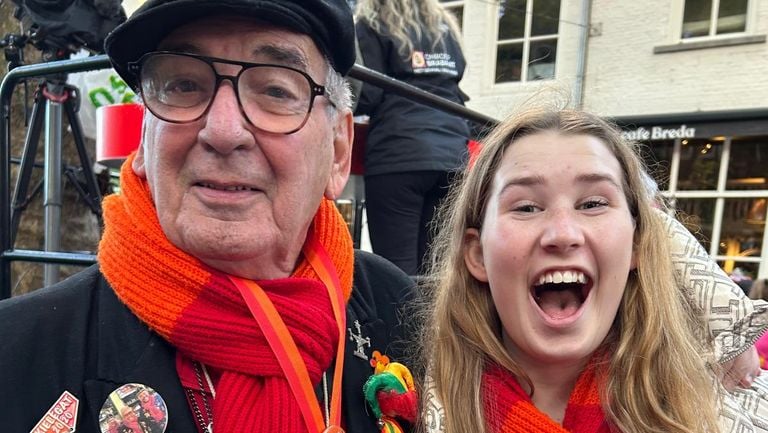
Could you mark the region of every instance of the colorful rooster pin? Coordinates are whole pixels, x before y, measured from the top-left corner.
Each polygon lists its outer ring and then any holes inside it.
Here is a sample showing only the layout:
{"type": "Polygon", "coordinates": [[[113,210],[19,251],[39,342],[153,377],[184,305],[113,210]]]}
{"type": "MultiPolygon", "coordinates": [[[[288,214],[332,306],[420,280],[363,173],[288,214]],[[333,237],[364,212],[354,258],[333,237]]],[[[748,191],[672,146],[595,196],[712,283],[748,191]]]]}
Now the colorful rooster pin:
{"type": "Polygon", "coordinates": [[[374,373],[366,382],[363,389],[366,400],[378,420],[381,433],[402,433],[403,429],[394,418],[400,418],[413,424],[415,422],[418,403],[412,375],[408,368],[402,364],[390,361],[388,356],[382,354],[378,351],[374,351],[370,363],[374,369],[374,373]]]}

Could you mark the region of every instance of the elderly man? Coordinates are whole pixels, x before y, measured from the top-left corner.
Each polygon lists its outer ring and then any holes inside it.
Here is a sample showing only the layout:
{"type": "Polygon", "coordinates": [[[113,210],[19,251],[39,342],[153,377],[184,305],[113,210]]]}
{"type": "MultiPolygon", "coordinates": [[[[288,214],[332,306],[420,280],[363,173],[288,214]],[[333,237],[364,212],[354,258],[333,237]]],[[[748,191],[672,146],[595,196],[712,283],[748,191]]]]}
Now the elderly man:
{"type": "Polygon", "coordinates": [[[342,77],[354,63],[354,30],[351,13],[344,0],[149,0],[106,39],[106,50],[116,70],[141,96],[146,109],[141,147],[121,168],[121,193],[104,200],[105,229],[98,253],[98,264],[55,286],[0,303],[0,384],[1,430],[11,432],[46,431],[58,422],[82,432],[98,432],[110,399],[126,398],[125,384],[141,384],[157,392],[167,405],[168,432],[266,432],[377,431],[377,420],[365,406],[362,387],[372,370],[369,360],[374,349],[398,360],[398,341],[405,340],[398,309],[408,300],[411,281],[393,265],[372,255],[354,251],[347,227],[331,201],[340,193],[348,177],[353,130],[349,92],[342,77]]]}

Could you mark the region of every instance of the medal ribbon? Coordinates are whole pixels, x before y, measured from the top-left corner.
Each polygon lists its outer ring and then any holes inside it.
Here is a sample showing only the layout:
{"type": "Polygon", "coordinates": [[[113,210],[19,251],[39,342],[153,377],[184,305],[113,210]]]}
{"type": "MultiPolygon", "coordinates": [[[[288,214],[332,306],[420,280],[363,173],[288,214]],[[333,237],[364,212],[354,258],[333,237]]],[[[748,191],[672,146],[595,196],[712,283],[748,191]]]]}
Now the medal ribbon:
{"type": "MultiPolygon", "coordinates": [[[[291,335],[282,319],[263,289],[255,281],[228,276],[241,293],[250,311],[262,330],[284,373],[300,409],[309,433],[319,433],[325,431],[325,423],[304,361],[291,335]]],[[[314,270],[327,288],[333,311],[339,330],[339,335],[334,372],[330,412],[329,426],[341,426],[341,386],[344,357],[346,320],[343,293],[336,270],[327,252],[311,231],[303,248],[303,253],[314,270]]]]}

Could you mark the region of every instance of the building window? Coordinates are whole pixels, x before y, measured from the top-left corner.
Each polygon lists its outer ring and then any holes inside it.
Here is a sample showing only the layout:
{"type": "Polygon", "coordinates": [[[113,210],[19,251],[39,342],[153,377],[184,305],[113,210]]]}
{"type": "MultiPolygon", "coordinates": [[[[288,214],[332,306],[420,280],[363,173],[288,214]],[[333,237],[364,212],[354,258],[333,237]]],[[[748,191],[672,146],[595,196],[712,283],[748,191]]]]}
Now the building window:
{"type": "Polygon", "coordinates": [[[521,82],[554,78],[556,61],[560,10],[560,0],[501,0],[499,4],[495,82],[521,82]]]}
{"type": "Polygon", "coordinates": [[[681,38],[710,37],[727,34],[746,32],[747,13],[749,0],[685,0],[681,38]]]}
{"type": "Polygon", "coordinates": [[[727,273],[744,279],[765,278],[768,274],[768,234],[766,230],[766,218],[768,214],[768,178],[765,168],[768,164],[768,136],[735,137],[725,136],[714,136],[709,138],[678,138],[674,140],[652,140],[644,142],[641,148],[646,163],[671,207],[676,211],[679,219],[696,237],[727,273]]]}
{"type": "Polygon", "coordinates": [[[717,187],[718,175],[721,162],[723,143],[724,138],[703,139],[682,139],[680,145],[680,163],[679,176],[677,186],[677,190],[715,190],[717,187]]]}
{"type": "Polygon", "coordinates": [[[443,7],[450,12],[456,17],[458,25],[463,31],[463,23],[464,1],[462,0],[439,0],[443,7]]]}

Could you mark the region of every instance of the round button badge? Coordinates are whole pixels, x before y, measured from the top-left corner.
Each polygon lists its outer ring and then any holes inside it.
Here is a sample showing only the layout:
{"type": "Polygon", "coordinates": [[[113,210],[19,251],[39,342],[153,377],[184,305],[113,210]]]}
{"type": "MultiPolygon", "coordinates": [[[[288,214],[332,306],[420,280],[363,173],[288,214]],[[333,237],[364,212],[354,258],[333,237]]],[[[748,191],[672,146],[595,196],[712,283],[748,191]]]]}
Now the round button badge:
{"type": "Polygon", "coordinates": [[[163,433],[166,429],[168,421],[167,407],[161,396],[151,388],[145,385],[136,383],[130,383],[121,386],[110,394],[104,403],[99,414],[99,425],[102,433],[163,433]]]}

